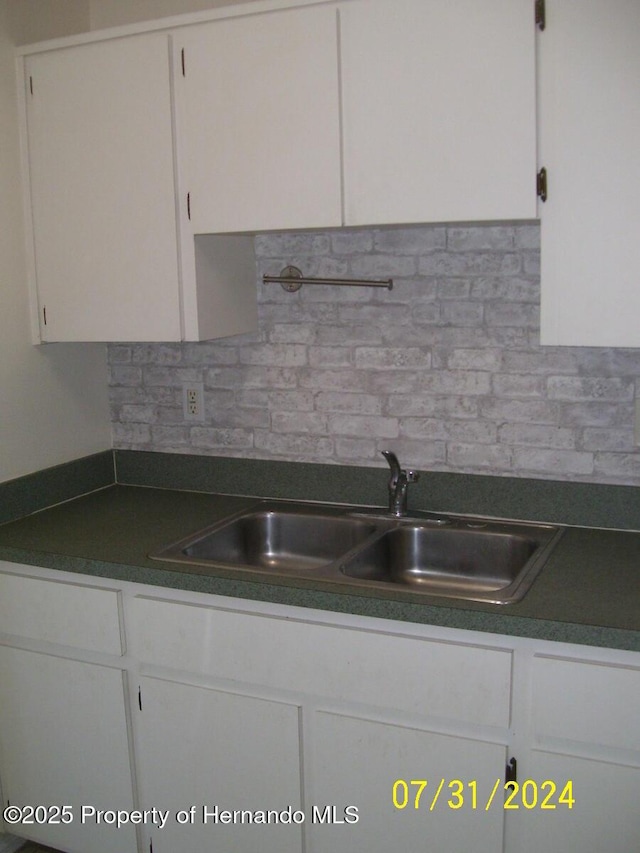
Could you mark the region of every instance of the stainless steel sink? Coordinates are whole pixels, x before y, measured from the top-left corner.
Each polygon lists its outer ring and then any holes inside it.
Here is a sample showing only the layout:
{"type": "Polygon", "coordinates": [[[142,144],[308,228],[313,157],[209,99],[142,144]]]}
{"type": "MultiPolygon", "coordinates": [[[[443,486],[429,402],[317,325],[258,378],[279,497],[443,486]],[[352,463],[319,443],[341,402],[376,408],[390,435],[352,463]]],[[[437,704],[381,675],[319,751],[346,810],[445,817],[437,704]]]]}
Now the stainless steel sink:
{"type": "Polygon", "coordinates": [[[446,515],[425,514],[396,518],[381,510],[361,510],[345,507],[265,501],[244,512],[231,516],[172,545],[150,555],[154,559],[215,571],[216,567],[273,576],[302,577],[363,589],[395,591],[418,596],[431,595],[494,603],[508,603],[521,599],[536,578],[561,534],[561,529],[555,526],[446,515]]]}
{"type": "Polygon", "coordinates": [[[431,595],[444,595],[469,599],[498,601],[511,600],[516,591],[524,593],[525,568],[529,567],[541,544],[539,535],[529,531],[513,533],[495,529],[477,529],[465,526],[434,529],[415,523],[406,523],[384,533],[341,564],[340,568],[345,575],[359,582],[382,584],[394,584],[431,595]]]}
{"type": "Polygon", "coordinates": [[[193,562],[221,563],[276,572],[307,573],[332,563],[376,532],[376,526],[364,520],[314,513],[280,511],[269,508],[246,514],[227,523],[204,532],[177,550],[193,562]]]}

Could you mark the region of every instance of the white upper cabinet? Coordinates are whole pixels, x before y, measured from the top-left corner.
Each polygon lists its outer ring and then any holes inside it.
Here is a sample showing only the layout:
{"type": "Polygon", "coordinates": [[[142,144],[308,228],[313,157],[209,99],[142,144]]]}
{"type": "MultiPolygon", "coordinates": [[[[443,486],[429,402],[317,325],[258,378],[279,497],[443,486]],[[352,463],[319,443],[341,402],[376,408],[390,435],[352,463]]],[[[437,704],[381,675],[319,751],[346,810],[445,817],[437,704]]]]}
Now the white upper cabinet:
{"type": "Polygon", "coordinates": [[[341,225],[340,138],[338,78],[338,45],[336,9],[332,7],[310,7],[217,21],[190,27],[177,34],[176,43],[181,67],[177,74],[178,121],[184,132],[183,165],[193,233],[234,232],[341,225]]]}
{"type": "Polygon", "coordinates": [[[26,57],[26,104],[28,156],[35,270],[41,339],[47,341],[106,340],[176,340],[181,338],[170,87],[170,66],[168,36],[149,34],[39,53],[26,57]]]}
{"type": "Polygon", "coordinates": [[[349,225],[472,220],[528,219],[536,217],[535,32],[532,0],[382,0],[354,0],[340,7],[340,33],[342,64],[345,198],[345,223],[349,225]]]}
{"type": "Polygon", "coordinates": [[[403,223],[527,219],[536,217],[535,39],[532,0],[348,0],[296,6],[284,0],[209,12],[205,20],[150,24],[148,33],[131,27],[106,35],[86,35],[64,42],[18,49],[25,109],[23,151],[28,176],[27,207],[35,339],[45,341],[155,341],[200,340],[253,331],[257,326],[256,281],[251,234],[260,231],[403,223]]]}
{"type": "Polygon", "coordinates": [[[167,34],[153,33],[78,45],[27,55],[24,60],[25,106],[25,157],[29,181],[27,226],[31,239],[31,274],[35,341],[170,341],[211,339],[252,331],[257,327],[255,264],[252,241],[246,237],[204,237],[195,242],[183,212],[177,217],[170,39],[167,34]]]}
{"type": "Polygon", "coordinates": [[[542,338],[543,344],[640,347],[640,132],[640,4],[635,0],[547,0],[546,29],[539,35],[540,69],[540,164],[548,170],[548,200],[540,205],[541,230],[542,338]]]}

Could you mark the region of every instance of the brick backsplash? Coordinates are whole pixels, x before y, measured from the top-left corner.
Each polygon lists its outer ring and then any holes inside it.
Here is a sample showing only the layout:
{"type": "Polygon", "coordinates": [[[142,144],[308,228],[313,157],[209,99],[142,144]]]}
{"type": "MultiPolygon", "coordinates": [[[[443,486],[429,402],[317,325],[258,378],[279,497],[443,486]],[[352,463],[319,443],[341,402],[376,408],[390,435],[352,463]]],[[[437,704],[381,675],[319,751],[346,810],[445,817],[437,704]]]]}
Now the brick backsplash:
{"type": "Polygon", "coordinates": [[[379,450],[393,448],[405,465],[419,469],[640,485],[640,449],[634,445],[635,398],[640,395],[640,350],[539,346],[539,229],[536,223],[503,225],[441,226],[349,230],[259,235],[255,239],[259,317],[259,333],[197,344],[111,344],[108,351],[114,444],[116,448],[375,466],[385,466],[379,450]],[[308,276],[394,278],[394,290],[310,285],[291,295],[276,284],[262,285],[262,273],[278,274],[286,264],[295,264],[308,276]],[[182,382],[204,381],[206,422],[188,425],[182,417],[182,382]]]}

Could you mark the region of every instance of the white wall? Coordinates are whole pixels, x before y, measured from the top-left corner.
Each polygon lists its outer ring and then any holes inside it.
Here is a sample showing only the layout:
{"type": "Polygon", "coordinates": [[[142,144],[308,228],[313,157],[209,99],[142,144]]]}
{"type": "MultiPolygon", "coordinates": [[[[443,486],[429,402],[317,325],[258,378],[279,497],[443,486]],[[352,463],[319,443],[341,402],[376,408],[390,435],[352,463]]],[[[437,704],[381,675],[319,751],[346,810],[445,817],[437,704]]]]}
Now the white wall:
{"type": "Polygon", "coordinates": [[[7,18],[8,27],[15,44],[26,44],[83,32],[90,30],[90,15],[89,0],[6,0],[7,18]]]}
{"type": "Polygon", "coordinates": [[[99,29],[190,12],[196,12],[239,3],[245,0],[89,0],[90,8],[91,29],[99,29]]]}
{"type": "Polygon", "coordinates": [[[379,451],[391,448],[408,467],[424,470],[620,484],[640,487],[640,449],[634,446],[634,403],[640,370],[640,350],[540,346],[540,226],[532,223],[478,223],[259,234],[254,240],[259,279],[294,261],[304,272],[352,278],[394,278],[394,289],[306,287],[291,295],[276,285],[258,288],[259,332],[200,344],[110,345],[112,413],[116,448],[370,466],[384,465],[379,451]],[[196,425],[183,419],[180,389],[184,378],[203,381],[205,419],[196,425]]]}
{"type": "Polygon", "coordinates": [[[18,139],[18,128],[13,46],[20,40],[29,41],[71,33],[75,22],[75,30],[87,29],[86,3],[55,0],[0,0],[0,482],[112,447],[107,396],[107,372],[104,346],[68,345],[31,346],[30,335],[18,139]],[[44,29],[47,22],[54,29],[44,29]],[[70,14],[60,14],[64,8],[70,14]]]}

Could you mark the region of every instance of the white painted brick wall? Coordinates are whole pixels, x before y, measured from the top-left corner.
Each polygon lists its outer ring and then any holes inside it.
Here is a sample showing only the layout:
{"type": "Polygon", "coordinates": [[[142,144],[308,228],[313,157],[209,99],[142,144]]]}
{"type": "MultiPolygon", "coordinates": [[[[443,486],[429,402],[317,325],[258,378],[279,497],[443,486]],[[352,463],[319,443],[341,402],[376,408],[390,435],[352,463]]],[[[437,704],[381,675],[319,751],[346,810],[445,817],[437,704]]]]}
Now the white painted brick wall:
{"type": "Polygon", "coordinates": [[[425,469],[640,485],[640,452],[633,442],[634,399],[640,394],[640,350],[539,347],[539,228],[531,223],[506,225],[436,226],[262,235],[255,237],[260,322],[258,334],[199,344],[120,344],[108,346],[114,441],[117,448],[383,466],[380,449],[393,448],[407,466],[425,469]],[[277,274],[287,263],[299,266],[305,275],[394,278],[394,290],[307,286],[294,295],[260,281],[263,273],[277,274]],[[193,425],[183,422],[181,386],[184,381],[204,381],[206,423],[193,425]]]}

